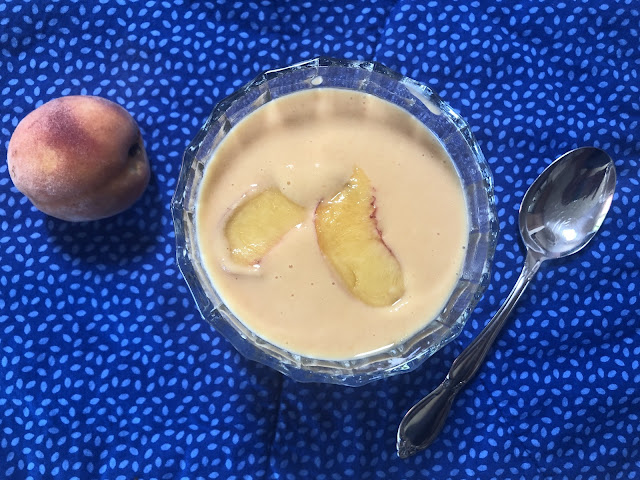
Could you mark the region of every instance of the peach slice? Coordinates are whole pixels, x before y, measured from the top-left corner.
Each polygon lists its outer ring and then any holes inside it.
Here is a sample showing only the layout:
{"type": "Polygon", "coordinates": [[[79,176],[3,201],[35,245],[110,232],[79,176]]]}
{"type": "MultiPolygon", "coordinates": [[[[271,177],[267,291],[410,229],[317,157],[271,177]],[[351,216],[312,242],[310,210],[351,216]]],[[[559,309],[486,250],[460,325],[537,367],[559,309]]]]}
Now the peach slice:
{"type": "Polygon", "coordinates": [[[230,254],[233,261],[241,265],[250,266],[258,264],[265,254],[274,247],[287,232],[304,220],[306,213],[304,208],[290,200],[276,188],[270,188],[247,198],[234,209],[226,223],[224,231],[230,250],[230,254]]]}
{"type": "Polygon", "coordinates": [[[320,202],[315,211],[315,227],[320,249],[349,291],[356,297],[370,306],[389,306],[398,300],[404,293],[404,280],[401,267],[396,257],[384,241],[377,222],[374,190],[369,179],[363,171],[356,167],[346,186],[331,199],[320,202]]]}

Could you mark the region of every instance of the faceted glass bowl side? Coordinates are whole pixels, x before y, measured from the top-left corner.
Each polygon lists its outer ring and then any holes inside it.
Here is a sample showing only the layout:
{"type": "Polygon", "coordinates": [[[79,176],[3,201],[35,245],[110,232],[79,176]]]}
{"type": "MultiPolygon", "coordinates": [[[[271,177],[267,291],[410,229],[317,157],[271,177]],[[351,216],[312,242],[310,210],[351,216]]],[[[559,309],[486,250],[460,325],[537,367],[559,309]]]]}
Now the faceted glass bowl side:
{"type": "Polygon", "coordinates": [[[185,152],[178,182],[171,205],[177,245],[177,261],[201,315],[241,353],[247,357],[270,366],[298,381],[313,381],[355,386],[402,372],[413,370],[460,333],[467,319],[488,285],[498,231],[491,172],[469,127],[464,120],[429,87],[399,74],[376,62],[339,60],[328,58],[318,58],[281,69],[267,71],[217,105],[185,152]],[[302,90],[322,87],[343,88],[369,93],[401,107],[418,119],[438,138],[449,154],[459,174],[465,194],[469,216],[469,241],[461,277],[441,313],[421,330],[392,349],[352,360],[338,361],[309,358],[285,350],[262,339],[249,329],[224,305],[211,282],[200,259],[197,243],[195,222],[198,190],[205,168],[215,149],[236,124],[264,104],[280,97],[302,90]]]}

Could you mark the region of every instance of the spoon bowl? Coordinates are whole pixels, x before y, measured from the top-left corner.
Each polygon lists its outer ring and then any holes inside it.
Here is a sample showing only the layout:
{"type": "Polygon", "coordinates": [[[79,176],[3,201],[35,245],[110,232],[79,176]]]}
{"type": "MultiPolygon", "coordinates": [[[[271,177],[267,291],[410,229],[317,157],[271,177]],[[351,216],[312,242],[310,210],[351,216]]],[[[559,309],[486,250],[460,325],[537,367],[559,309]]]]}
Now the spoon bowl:
{"type": "Polygon", "coordinates": [[[527,251],[525,262],[519,277],[511,292],[499,310],[467,348],[456,358],[443,382],[407,412],[400,424],[397,434],[397,450],[400,458],[406,458],[428,447],[437,437],[444,425],[449,411],[457,394],[476,374],[515,305],[543,262],[571,255],[586,246],[600,228],[607,214],[615,191],[616,175],[614,163],[607,153],[594,147],[584,147],[567,152],[549,165],[530,187],[523,198],[519,214],[520,233],[527,251]]]}
{"type": "Polygon", "coordinates": [[[545,169],[528,190],[523,199],[519,214],[520,233],[526,248],[535,251],[547,258],[558,258],[573,254],[584,247],[598,231],[609,209],[616,183],[616,173],[612,160],[606,152],[594,147],[584,147],[567,152],[545,169]]]}

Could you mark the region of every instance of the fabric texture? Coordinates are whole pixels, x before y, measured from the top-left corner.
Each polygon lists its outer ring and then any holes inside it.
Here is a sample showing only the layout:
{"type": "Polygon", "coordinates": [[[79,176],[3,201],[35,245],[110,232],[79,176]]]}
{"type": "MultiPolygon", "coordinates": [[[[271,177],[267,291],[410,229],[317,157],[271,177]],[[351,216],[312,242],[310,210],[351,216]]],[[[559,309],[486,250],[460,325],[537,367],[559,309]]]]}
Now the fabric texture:
{"type": "Polygon", "coordinates": [[[367,1],[288,1],[148,2],[63,0],[54,2],[12,1],[0,3],[0,157],[5,159],[11,134],[24,115],[52,98],[73,94],[99,95],[123,105],[140,124],[152,167],[152,180],[142,199],[129,211],[102,221],[73,224],[42,215],[12,184],[5,160],[0,164],[0,477],[10,479],[371,479],[631,479],[640,477],[640,334],[638,288],[640,269],[639,187],[640,167],[640,10],[634,1],[367,1]],[[176,264],[175,236],[169,208],[184,151],[218,101],[266,69],[284,66],[320,55],[376,60],[433,88],[468,121],[493,171],[501,230],[490,286],[460,336],[415,371],[357,388],[297,383],[264,366],[243,358],[200,316],[176,264]],[[568,259],[546,263],[520,302],[476,378],[458,396],[442,434],[429,449],[407,460],[396,457],[396,431],[403,414],[442,380],[453,360],[493,315],[513,285],[524,260],[517,224],[518,206],[529,184],[557,155],[584,144],[603,148],[616,160],[618,188],[603,228],[586,250],[568,259]]]}

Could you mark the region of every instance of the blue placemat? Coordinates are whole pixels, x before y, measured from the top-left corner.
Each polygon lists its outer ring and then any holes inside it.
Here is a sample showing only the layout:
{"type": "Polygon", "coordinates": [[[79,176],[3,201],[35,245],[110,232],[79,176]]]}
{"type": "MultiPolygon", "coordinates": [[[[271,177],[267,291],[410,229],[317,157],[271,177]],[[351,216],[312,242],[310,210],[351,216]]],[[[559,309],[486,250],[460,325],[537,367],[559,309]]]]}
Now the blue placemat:
{"type": "Polygon", "coordinates": [[[57,2],[7,2],[0,4],[0,157],[5,158],[9,138],[20,118],[49,99],[68,94],[96,94],[118,102],[132,113],[142,129],[152,167],[151,185],[135,207],[116,217],[94,223],[70,224],[42,215],[13,187],[4,160],[0,170],[0,477],[14,479],[332,479],[543,479],[638,478],[640,474],[640,332],[638,299],[640,231],[638,226],[640,129],[640,10],[633,1],[520,2],[456,1],[288,2],[80,2],[65,0],[57,2]],[[358,388],[296,383],[242,357],[200,317],[176,265],[173,229],[169,209],[183,150],[219,100],[265,69],[283,66],[319,55],[377,60],[434,88],[470,122],[494,173],[501,230],[492,283],[461,336],[415,372],[358,388]],[[511,288],[524,258],[517,231],[517,208],[527,186],[558,154],[581,145],[599,146],[615,157],[619,182],[613,206],[601,232],[586,251],[567,260],[547,264],[528,290],[481,372],[456,401],[444,432],[430,449],[405,461],[395,455],[395,431],[405,410],[439,383],[453,359],[492,315],[511,288]]]}

